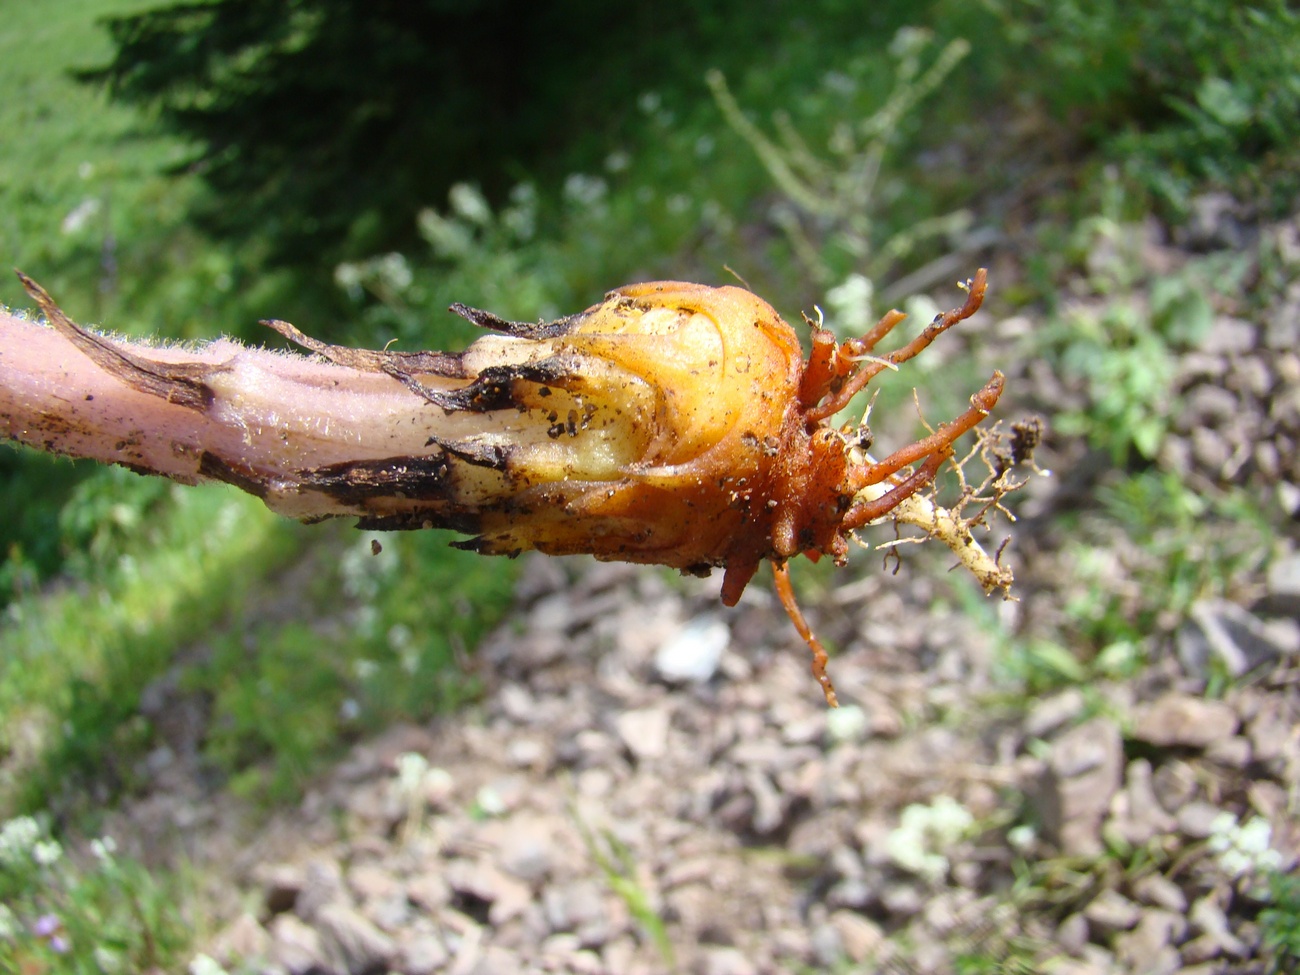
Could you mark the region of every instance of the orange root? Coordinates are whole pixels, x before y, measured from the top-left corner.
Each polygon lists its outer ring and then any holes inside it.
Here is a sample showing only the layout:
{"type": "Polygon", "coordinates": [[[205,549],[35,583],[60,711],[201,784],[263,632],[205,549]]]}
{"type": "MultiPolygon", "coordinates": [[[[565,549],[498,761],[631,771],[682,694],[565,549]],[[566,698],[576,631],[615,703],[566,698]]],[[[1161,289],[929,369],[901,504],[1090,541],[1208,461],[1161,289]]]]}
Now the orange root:
{"type": "Polygon", "coordinates": [[[808,645],[813,657],[811,667],[812,674],[821,686],[828,706],[838,707],[838,699],[832,682],[826,670],[829,657],[822,644],[812,631],[797,603],[790,580],[787,563],[773,561],[773,571],[776,592],[787,614],[798,632],[808,645]]]}

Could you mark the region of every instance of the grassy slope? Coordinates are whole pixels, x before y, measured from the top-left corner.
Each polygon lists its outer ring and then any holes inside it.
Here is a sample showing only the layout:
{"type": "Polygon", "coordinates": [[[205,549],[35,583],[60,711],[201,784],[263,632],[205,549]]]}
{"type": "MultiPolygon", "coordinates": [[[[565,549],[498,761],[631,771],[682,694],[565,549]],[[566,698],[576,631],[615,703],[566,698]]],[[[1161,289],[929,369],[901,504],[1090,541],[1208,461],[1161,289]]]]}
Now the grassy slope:
{"type": "MultiPolygon", "coordinates": [[[[331,601],[299,598],[291,618],[266,621],[243,611],[244,595],[314,549],[342,545],[337,533],[305,532],[222,485],[153,497],[146,481],[0,445],[0,499],[23,515],[0,530],[0,582],[23,590],[0,619],[0,816],[18,807],[40,808],[99,768],[116,787],[129,783],[131,761],[152,742],[136,713],[139,691],[198,639],[248,645],[253,653],[298,655],[299,669],[271,691],[291,695],[299,683],[363,697],[358,722],[379,722],[430,708],[455,696],[407,673],[427,674],[459,644],[470,645],[505,597],[510,573],[446,550],[443,539],[396,539],[385,545],[404,563],[402,582],[385,588],[404,597],[376,607],[369,641],[349,627],[332,637],[315,634],[304,623],[331,601]],[[437,636],[396,652],[381,636],[422,604],[429,615],[449,617],[437,636]],[[422,581],[442,592],[452,577],[475,612],[458,613],[439,596],[423,600],[410,586],[422,581]],[[43,592],[31,587],[70,555],[74,576],[43,592]],[[353,657],[377,662],[363,688],[351,678],[353,657]],[[386,680],[409,690],[395,703],[386,680]]],[[[78,320],[108,322],[118,331],[189,337],[217,332],[232,312],[221,296],[231,263],[226,254],[184,226],[184,203],[198,188],[195,180],[160,175],[185,149],[177,140],[146,132],[148,120],[75,81],[68,72],[103,62],[111,49],[99,20],[143,6],[121,0],[55,0],[10,8],[0,23],[0,114],[5,132],[20,133],[0,154],[0,263],[23,268],[43,282],[78,320]]],[[[334,698],[320,702],[319,730],[307,752],[288,736],[281,714],[260,704],[251,683],[275,662],[249,666],[238,654],[224,653],[190,677],[194,691],[211,690],[236,730],[224,736],[217,761],[231,772],[258,758],[292,757],[296,776],[274,768],[275,782],[295,781],[342,736],[334,698]]],[[[0,274],[0,301],[19,308],[30,304],[15,281],[0,274]]]]}
{"type": "MultiPolygon", "coordinates": [[[[111,104],[103,93],[78,84],[68,72],[103,61],[111,53],[107,36],[97,21],[141,6],[121,0],[51,0],[47,3],[10,5],[0,23],[0,124],[9,136],[0,159],[0,252],[6,265],[23,267],[44,282],[62,301],[88,319],[107,317],[121,297],[113,289],[147,255],[157,256],[164,241],[174,236],[179,202],[188,190],[157,175],[158,165],[177,158],[182,147],[169,138],[137,135],[141,120],[135,111],[111,104]],[[106,259],[119,265],[116,273],[104,271],[106,259]]],[[[19,307],[27,306],[26,297],[13,279],[0,279],[0,301],[19,307]]]]}

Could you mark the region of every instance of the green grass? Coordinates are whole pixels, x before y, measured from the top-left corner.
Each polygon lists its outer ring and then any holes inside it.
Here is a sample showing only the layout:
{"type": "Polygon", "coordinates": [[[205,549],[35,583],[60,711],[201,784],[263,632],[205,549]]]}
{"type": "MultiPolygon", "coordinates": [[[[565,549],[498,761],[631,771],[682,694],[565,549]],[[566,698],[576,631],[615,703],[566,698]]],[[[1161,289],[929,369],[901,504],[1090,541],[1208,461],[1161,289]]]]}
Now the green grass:
{"type": "MultiPolygon", "coordinates": [[[[44,4],[19,4],[7,9],[0,26],[0,124],[7,134],[5,153],[0,154],[0,249],[5,265],[23,268],[84,317],[93,320],[113,319],[118,329],[129,330],[131,322],[123,319],[124,302],[156,279],[159,270],[148,265],[174,246],[187,185],[165,179],[158,170],[176,157],[180,146],[167,136],[143,133],[147,122],[134,110],[112,104],[105,95],[77,83],[68,73],[109,56],[109,40],[96,25],[96,19],[140,5],[118,0],[53,0],[44,4]],[[105,269],[109,259],[118,265],[115,273],[105,269]]],[[[0,300],[18,308],[29,304],[14,278],[0,279],[0,300]]]]}
{"type": "Polygon", "coordinates": [[[71,582],[53,591],[20,599],[9,606],[0,635],[0,746],[4,772],[0,780],[0,808],[36,809],[88,783],[122,787],[149,733],[138,716],[139,691],[169,664],[178,646],[196,639],[236,606],[246,591],[295,550],[298,527],[273,515],[259,503],[221,486],[192,489],[173,488],[170,503],[86,583],[71,582]]]}
{"type": "Polygon", "coordinates": [[[190,207],[204,190],[194,173],[168,173],[188,157],[187,145],[159,130],[148,113],[111,101],[105,91],[77,82],[72,72],[103,64],[112,52],[108,36],[98,23],[103,18],[162,5],[168,0],[50,0],[46,3],[9,5],[0,25],[0,130],[8,133],[0,160],[0,292],[0,304],[26,309],[31,303],[7,269],[16,266],[38,280],[75,319],[130,334],[160,334],[174,339],[261,333],[255,322],[269,314],[302,318],[313,304],[287,276],[259,270],[256,248],[233,249],[205,237],[188,222],[190,207]]]}
{"type": "Polygon", "coordinates": [[[254,616],[214,634],[203,659],[186,669],[181,686],[212,697],[211,729],[203,747],[206,761],[229,777],[232,790],[265,803],[292,799],[321,765],[359,735],[404,720],[418,721],[454,708],[477,695],[480,683],[464,669],[468,653],[497,619],[513,588],[512,564],[446,548],[447,533],[427,532],[383,536],[381,554],[371,552],[372,535],[352,532],[340,526],[338,531],[316,528],[327,536],[309,556],[309,580],[297,587],[294,612],[266,619],[254,616]]]}

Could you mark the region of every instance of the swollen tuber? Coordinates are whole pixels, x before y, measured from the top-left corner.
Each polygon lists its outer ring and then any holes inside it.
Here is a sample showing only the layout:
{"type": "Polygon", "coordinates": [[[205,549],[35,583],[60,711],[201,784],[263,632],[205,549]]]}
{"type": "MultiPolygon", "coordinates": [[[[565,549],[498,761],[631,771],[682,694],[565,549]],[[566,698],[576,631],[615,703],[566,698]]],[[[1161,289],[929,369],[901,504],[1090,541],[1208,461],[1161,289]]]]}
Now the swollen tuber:
{"type": "Polygon", "coordinates": [[[814,653],[813,670],[830,704],[836,704],[823,649],[795,604],[786,562],[798,554],[844,562],[853,531],[893,513],[946,540],[991,588],[1009,585],[1009,574],[982,553],[962,520],[917,496],[952,454],[954,441],[984,420],[1003,390],[1003,376],[996,372],[958,418],[880,460],[871,460],[865,428],[836,428],[830,420],[875,376],[921,352],[941,333],[976,312],[984,296],[987,277],[982,269],[966,285],[967,299],[900,349],[878,357],[873,349],[903,317],[892,311],[864,337],[843,342],[813,323],[811,352],[805,361],[797,336],[767,303],[741,288],[661,282],[620,287],[588,310],[547,324],[518,323],[456,304],[451,310],[490,332],[460,353],[361,351],[317,342],[283,321],[265,323],[316,355],[310,357],[252,349],[224,340],[193,349],[132,343],[90,331],[72,322],[34,282],[20,276],[49,325],[0,313],[0,428],[7,437],[47,451],[119,464],[186,483],[219,479],[257,496],[275,511],[303,520],[352,515],[367,529],[450,528],[469,536],[455,545],[487,554],[514,555],[527,550],[669,566],[694,575],[723,567],[722,601],[733,606],[763,560],[773,563],[780,600],[814,653]]]}

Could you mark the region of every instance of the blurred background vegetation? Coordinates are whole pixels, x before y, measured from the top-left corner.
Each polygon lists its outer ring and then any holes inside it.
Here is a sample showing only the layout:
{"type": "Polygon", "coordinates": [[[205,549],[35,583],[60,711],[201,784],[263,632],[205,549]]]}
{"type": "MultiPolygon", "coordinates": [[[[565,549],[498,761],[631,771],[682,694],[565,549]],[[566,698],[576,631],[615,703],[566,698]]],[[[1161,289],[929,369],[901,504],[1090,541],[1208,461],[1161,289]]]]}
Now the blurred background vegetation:
{"type": "MultiPolygon", "coordinates": [[[[1031,307],[1057,325],[1021,348],[1096,386],[1065,418],[1071,434],[1091,441],[1123,475],[1096,502],[1170,549],[1167,525],[1198,531],[1205,514],[1153,466],[1174,407],[1162,397],[1161,353],[1195,342],[1215,289],[1240,286],[1222,266],[1211,282],[1173,280],[1152,312],[1126,313],[1134,283],[1113,266],[1091,277],[1110,310],[1091,324],[1057,318],[1062,277],[1086,266],[1095,241],[1153,216],[1176,227],[1208,189],[1252,200],[1262,215],[1290,213],[1300,181],[1300,17],[1284,0],[1158,0],[1137,6],[1114,0],[723,0],[709,5],[488,0],[217,0],[189,3],[53,0],[8,6],[0,30],[0,111],[8,137],[0,157],[0,246],[6,261],[39,279],[74,318],[129,333],[195,340],[223,333],[270,343],[255,321],[278,316],[332,342],[454,349],[474,338],[444,311],[455,300],[525,319],[572,313],[627,280],[673,277],[725,284],[729,267],[791,320],[818,302],[848,331],[913,293],[967,274],[997,241],[1036,242],[1000,298],[1002,312],[1031,307]]],[[[510,590],[509,567],[449,551],[441,534],[384,538],[381,557],[355,532],[288,525],[221,487],[183,492],[164,483],[0,447],[0,696],[0,813],[45,810],[66,818],[126,791],[157,733],[139,697],[163,677],[207,697],[214,716],[203,759],[235,788],[267,802],[292,797],[322,761],[369,728],[453,706],[473,692],[454,662],[501,612],[510,590]]],[[[1075,636],[1089,654],[1133,644],[1161,597],[1155,588],[1147,606],[1081,609],[1075,636]]],[[[1084,674],[1037,645],[1024,649],[1019,672],[1028,688],[1084,674]]],[[[1213,502],[1267,534],[1267,507],[1235,496],[1213,502]]],[[[1183,580],[1195,595],[1221,582],[1181,562],[1152,584],[1183,580]]],[[[1,281],[0,302],[27,307],[16,281],[1,281]]]]}

